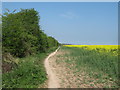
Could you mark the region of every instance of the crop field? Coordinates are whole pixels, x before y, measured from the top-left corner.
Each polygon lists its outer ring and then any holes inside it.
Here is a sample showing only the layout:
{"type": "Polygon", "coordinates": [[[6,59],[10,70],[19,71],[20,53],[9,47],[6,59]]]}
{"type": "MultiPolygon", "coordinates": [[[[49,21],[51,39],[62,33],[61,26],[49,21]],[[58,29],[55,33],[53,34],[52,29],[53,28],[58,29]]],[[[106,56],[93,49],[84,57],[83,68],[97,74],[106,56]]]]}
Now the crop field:
{"type": "Polygon", "coordinates": [[[85,48],[90,50],[94,50],[92,49],[97,50],[97,49],[109,51],[114,50],[115,51],[116,50],[117,52],[118,48],[118,45],[65,45],[63,46],[72,47],[85,48]]]}
{"type": "MultiPolygon", "coordinates": [[[[63,57],[65,58],[64,62],[69,64],[68,67],[71,68],[73,67],[72,64],[74,64],[74,73],[80,73],[77,75],[81,75],[79,74],[84,73],[84,77],[82,81],[80,81],[87,85],[84,87],[88,88],[86,87],[105,88],[111,88],[116,87],[116,89],[119,85],[118,84],[118,46],[116,45],[64,45],[61,49],[65,51],[65,52],[67,51],[70,53],[63,56],[59,56],[59,57],[63,57]]],[[[79,86],[82,87],[84,86],[79,86]]]]}
{"type": "Polygon", "coordinates": [[[104,52],[102,53],[107,52],[111,52],[112,54],[117,56],[118,55],[118,51],[119,51],[118,45],[65,45],[63,46],[71,47],[75,47],[82,48],[90,50],[95,50],[99,52],[104,52]]]}
{"type": "Polygon", "coordinates": [[[86,47],[90,49],[100,48],[109,49],[118,49],[118,45],[65,45],[63,46],[74,47],[86,47]]]}

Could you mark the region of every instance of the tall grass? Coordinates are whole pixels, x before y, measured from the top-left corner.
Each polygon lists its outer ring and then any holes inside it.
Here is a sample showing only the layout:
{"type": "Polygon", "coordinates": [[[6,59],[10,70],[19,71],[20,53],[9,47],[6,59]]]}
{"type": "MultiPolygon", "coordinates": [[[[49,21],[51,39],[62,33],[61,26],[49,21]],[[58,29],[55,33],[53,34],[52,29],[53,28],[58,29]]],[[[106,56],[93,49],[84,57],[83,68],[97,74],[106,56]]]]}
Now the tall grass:
{"type": "Polygon", "coordinates": [[[47,55],[56,49],[57,48],[53,48],[47,51],[49,52],[46,53],[39,53],[35,55],[30,56],[23,58],[18,58],[19,62],[18,65],[9,72],[2,74],[2,88],[37,88],[47,80],[46,73],[43,62],[47,55]]]}
{"type": "Polygon", "coordinates": [[[112,49],[110,52],[101,52],[97,51],[100,49],[96,50],[88,50],[84,48],[70,47],[63,47],[62,49],[66,50],[70,52],[70,55],[68,56],[75,58],[72,60],[74,60],[76,64],[76,69],[77,67],[78,71],[82,70],[86,70],[83,72],[86,72],[91,76],[95,78],[103,79],[102,78],[103,76],[107,76],[103,78],[105,79],[109,79],[114,82],[117,83],[118,83],[118,56],[111,54],[113,53],[112,49]]]}

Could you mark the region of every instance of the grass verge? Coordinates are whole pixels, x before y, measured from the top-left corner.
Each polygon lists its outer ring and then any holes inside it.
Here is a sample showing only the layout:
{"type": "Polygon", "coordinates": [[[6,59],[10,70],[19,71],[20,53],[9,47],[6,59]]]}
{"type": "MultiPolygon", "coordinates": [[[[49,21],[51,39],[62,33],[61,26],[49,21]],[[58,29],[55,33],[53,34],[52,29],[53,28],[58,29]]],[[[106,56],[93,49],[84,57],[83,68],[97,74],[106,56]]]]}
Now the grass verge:
{"type": "Polygon", "coordinates": [[[37,88],[41,85],[47,80],[46,73],[43,62],[44,62],[44,60],[49,54],[49,53],[53,52],[56,48],[52,48],[47,51],[49,52],[43,53],[39,53],[35,55],[30,56],[23,58],[17,58],[18,63],[14,67],[11,71],[7,72],[2,74],[2,88],[37,88]]]}
{"type": "MultiPolygon", "coordinates": [[[[74,70],[75,74],[78,73],[79,73],[79,75],[82,73],[84,73],[83,77],[84,75],[83,81],[84,79],[84,84],[90,84],[91,87],[109,88],[116,88],[120,87],[118,85],[118,56],[116,56],[112,55],[112,52],[103,52],[101,53],[95,50],[88,50],[83,48],[69,47],[63,47],[60,49],[64,49],[62,50],[67,51],[71,53],[64,55],[65,60],[64,61],[69,64],[68,67],[69,68],[71,68],[70,65],[75,64],[75,68],[74,70]]],[[[82,78],[81,75],[80,78],[82,78]]],[[[81,82],[83,82],[82,80],[81,82]]]]}

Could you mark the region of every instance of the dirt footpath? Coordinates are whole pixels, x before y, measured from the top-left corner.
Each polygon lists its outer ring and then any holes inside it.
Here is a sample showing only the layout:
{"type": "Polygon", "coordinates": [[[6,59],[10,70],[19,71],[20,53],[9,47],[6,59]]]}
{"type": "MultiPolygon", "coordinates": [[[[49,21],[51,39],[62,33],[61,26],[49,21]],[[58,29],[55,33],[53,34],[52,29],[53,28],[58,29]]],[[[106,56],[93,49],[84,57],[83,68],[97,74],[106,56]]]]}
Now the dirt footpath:
{"type": "Polygon", "coordinates": [[[60,87],[58,79],[56,75],[56,73],[54,73],[52,69],[54,68],[52,66],[51,68],[50,62],[49,62],[51,57],[52,57],[56,54],[60,47],[56,50],[56,51],[52,53],[46,58],[44,63],[46,71],[48,75],[48,88],[59,88],[60,87]]]}
{"type": "Polygon", "coordinates": [[[66,67],[69,66],[65,63],[65,59],[64,55],[70,53],[65,51],[64,51],[58,48],[55,52],[51,53],[45,60],[44,64],[45,64],[46,71],[48,75],[48,88],[72,88],[70,87],[74,88],[79,86],[79,85],[75,83],[76,78],[75,77],[73,73],[70,69],[71,68],[66,67]]]}

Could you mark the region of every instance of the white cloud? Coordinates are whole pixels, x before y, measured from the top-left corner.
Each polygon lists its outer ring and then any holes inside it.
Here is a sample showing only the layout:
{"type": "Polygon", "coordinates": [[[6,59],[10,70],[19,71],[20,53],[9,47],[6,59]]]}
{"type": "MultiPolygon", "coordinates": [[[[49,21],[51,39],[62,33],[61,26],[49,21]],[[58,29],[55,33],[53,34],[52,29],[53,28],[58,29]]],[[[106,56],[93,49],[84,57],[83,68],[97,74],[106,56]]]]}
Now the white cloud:
{"type": "Polygon", "coordinates": [[[70,19],[74,19],[78,17],[75,13],[71,12],[65,12],[67,13],[60,14],[60,16],[66,18],[70,19]]]}

